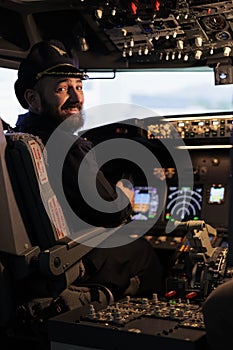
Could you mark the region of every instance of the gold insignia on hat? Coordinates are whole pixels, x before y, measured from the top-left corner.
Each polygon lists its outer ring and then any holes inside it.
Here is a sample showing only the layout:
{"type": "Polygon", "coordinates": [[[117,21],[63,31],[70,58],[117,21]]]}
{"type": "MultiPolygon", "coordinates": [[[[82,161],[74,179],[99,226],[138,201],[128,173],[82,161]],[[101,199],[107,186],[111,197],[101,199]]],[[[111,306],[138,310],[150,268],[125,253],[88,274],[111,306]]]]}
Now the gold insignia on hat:
{"type": "Polygon", "coordinates": [[[60,55],[66,55],[67,53],[67,52],[54,45],[50,44],[50,46],[56,50],[60,55]]]}

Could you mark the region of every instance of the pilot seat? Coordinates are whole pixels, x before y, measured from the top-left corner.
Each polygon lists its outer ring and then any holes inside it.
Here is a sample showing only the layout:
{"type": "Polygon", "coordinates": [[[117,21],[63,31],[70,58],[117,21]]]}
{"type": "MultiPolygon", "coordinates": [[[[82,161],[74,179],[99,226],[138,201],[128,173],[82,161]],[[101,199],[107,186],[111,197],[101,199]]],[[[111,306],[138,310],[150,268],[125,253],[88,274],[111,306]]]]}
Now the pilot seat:
{"type": "Polygon", "coordinates": [[[101,309],[114,302],[111,291],[106,287],[98,284],[84,285],[79,280],[80,266],[82,257],[92,249],[91,240],[97,238],[101,241],[104,237],[104,228],[98,228],[82,232],[83,242],[78,242],[72,239],[64,214],[55,194],[50,185],[47,173],[46,155],[43,144],[39,138],[28,134],[5,131],[0,119],[0,185],[1,199],[0,214],[1,228],[0,251],[0,318],[1,344],[6,344],[5,348],[9,349],[13,346],[21,344],[26,349],[49,348],[47,337],[47,319],[57,315],[75,309],[80,310],[80,317],[86,312],[89,305],[93,303],[96,309],[101,309]]]}

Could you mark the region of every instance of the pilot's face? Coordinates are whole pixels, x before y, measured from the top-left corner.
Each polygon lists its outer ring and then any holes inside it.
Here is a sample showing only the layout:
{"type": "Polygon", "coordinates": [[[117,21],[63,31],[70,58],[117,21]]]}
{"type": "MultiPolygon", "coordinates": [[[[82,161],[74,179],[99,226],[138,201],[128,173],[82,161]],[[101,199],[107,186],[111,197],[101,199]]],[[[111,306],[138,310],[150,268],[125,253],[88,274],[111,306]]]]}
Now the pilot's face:
{"type": "Polygon", "coordinates": [[[81,127],[83,124],[82,110],[84,102],[84,97],[82,80],[80,78],[48,77],[43,77],[37,84],[35,88],[39,95],[39,114],[42,114],[52,118],[55,123],[59,124],[63,121],[69,118],[71,122],[76,129],[81,127]]]}

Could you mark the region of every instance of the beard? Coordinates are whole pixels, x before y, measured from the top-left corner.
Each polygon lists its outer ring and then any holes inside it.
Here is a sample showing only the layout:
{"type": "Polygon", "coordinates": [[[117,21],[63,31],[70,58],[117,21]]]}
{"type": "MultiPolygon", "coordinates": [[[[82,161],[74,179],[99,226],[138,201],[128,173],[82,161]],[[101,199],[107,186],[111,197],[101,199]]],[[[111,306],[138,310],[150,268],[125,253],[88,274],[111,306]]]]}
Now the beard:
{"type": "Polygon", "coordinates": [[[80,112],[73,114],[67,118],[60,118],[62,124],[62,128],[64,131],[68,131],[73,133],[77,131],[83,127],[84,125],[84,113],[82,109],[80,112]],[[61,120],[62,119],[64,120],[61,120]]]}
{"type": "Polygon", "coordinates": [[[73,133],[77,131],[83,127],[84,126],[85,116],[83,109],[82,109],[78,112],[67,117],[60,115],[46,104],[41,103],[43,104],[42,105],[41,115],[48,119],[53,123],[55,127],[61,126],[61,128],[65,131],[71,132],[73,133]]]}

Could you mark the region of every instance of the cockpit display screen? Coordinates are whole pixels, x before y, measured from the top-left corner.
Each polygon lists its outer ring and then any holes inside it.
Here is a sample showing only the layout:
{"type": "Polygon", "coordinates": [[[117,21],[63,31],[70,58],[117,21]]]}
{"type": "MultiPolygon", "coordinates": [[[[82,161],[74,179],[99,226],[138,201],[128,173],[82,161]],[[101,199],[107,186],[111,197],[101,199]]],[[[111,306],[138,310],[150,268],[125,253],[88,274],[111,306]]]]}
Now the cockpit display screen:
{"type": "Polygon", "coordinates": [[[134,189],[134,202],[133,207],[132,220],[143,221],[153,220],[157,215],[159,204],[159,195],[156,187],[144,186],[135,186],[134,189]]]}
{"type": "Polygon", "coordinates": [[[200,220],[203,198],[203,186],[195,186],[192,188],[188,186],[186,187],[179,188],[176,186],[168,186],[168,192],[166,205],[165,216],[165,220],[174,221],[200,220]]]}
{"type": "Polygon", "coordinates": [[[220,185],[212,185],[209,190],[209,196],[208,203],[211,204],[222,204],[224,202],[225,188],[224,186],[220,185]]]}

